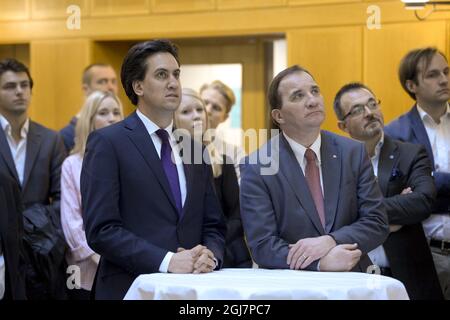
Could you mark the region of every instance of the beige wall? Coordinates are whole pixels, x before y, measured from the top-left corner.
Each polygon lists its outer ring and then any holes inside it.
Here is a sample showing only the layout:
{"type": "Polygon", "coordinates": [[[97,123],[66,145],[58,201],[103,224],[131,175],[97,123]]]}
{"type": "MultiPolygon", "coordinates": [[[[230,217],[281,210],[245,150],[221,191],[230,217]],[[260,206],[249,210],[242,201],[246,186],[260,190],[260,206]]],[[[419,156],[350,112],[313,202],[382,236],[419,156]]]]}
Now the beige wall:
{"type": "MultiPolygon", "coordinates": [[[[408,109],[412,102],[401,89],[396,76],[398,63],[403,54],[416,46],[433,45],[450,54],[450,12],[433,13],[426,21],[417,21],[412,11],[406,11],[399,0],[372,1],[362,0],[138,0],[129,1],[109,0],[19,0],[0,0],[0,57],[17,44],[26,44],[18,57],[28,58],[36,86],[33,96],[32,117],[51,128],[60,129],[78,109],[81,104],[80,76],[83,68],[89,63],[100,60],[110,62],[119,70],[123,54],[133,41],[160,37],[172,38],[182,43],[181,54],[183,60],[183,48],[187,60],[205,61],[222,59],[223,48],[212,50],[190,49],[179,39],[190,38],[284,35],[287,39],[288,64],[298,63],[311,70],[322,88],[327,106],[328,115],[324,127],[337,132],[335,116],[332,112],[332,100],[337,89],[348,81],[365,81],[381,99],[384,112],[388,121],[408,109]],[[81,30],[69,30],[66,26],[68,4],[78,4],[81,9],[81,30]],[[377,5],[381,11],[381,29],[369,30],[366,26],[368,5],[377,5]]],[[[266,125],[263,59],[262,46],[256,41],[246,53],[238,42],[234,47],[229,44],[232,56],[238,54],[239,62],[246,61],[248,68],[244,75],[248,82],[244,83],[243,128],[260,128],[266,125]]],[[[127,104],[127,112],[133,108],[127,104]]],[[[121,98],[126,100],[122,91],[121,98]]]]}

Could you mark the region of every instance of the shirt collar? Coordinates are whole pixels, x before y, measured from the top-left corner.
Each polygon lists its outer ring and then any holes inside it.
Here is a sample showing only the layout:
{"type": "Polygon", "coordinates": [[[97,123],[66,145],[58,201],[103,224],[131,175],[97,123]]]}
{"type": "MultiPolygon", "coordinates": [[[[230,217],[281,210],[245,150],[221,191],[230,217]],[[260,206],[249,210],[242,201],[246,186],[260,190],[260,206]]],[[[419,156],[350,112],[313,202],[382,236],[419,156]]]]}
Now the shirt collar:
{"type": "MultiPolygon", "coordinates": [[[[160,129],[160,127],[152,121],[138,109],[136,111],[137,116],[140,118],[144,125],[150,135],[154,134],[156,131],[160,129]]],[[[163,129],[168,133],[172,140],[173,138],[172,132],[173,130],[173,121],[171,121],[171,123],[165,128],[163,129]]]]}
{"type": "MultiPolygon", "coordinates": [[[[11,135],[11,126],[7,119],[2,115],[0,113],[0,124],[2,129],[6,134],[11,135]]],[[[24,124],[21,129],[20,133],[21,135],[21,139],[22,139],[26,138],[29,130],[29,118],[27,118],[24,124]]]]}
{"type": "MultiPolygon", "coordinates": [[[[294,153],[299,161],[303,161],[305,152],[307,148],[295,141],[289,137],[283,132],[284,137],[285,137],[292,149],[294,153]]],[[[316,139],[313,143],[309,148],[313,150],[316,155],[319,165],[321,162],[321,156],[320,152],[321,144],[321,135],[320,132],[318,136],[316,139]]]]}
{"type": "Polygon", "coordinates": [[[384,132],[382,132],[380,139],[377,144],[375,148],[374,157],[373,155],[372,159],[375,159],[379,157],[380,155],[381,149],[384,143],[384,132]]]}
{"type": "MultiPolygon", "coordinates": [[[[432,121],[432,123],[436,123],[435,122],[431,116],[423,109],[418,105],[420,104],[416,104],[417,109],[419,114],[422,121],[427,121],[424,119],[428,119],[428,121],[432,121]]],[[[447,104],[447,109],[443,116],[442,115],[441,119],[446,116],[449,117],[450,115],[450,105],[448,102],[447,104]]]]}

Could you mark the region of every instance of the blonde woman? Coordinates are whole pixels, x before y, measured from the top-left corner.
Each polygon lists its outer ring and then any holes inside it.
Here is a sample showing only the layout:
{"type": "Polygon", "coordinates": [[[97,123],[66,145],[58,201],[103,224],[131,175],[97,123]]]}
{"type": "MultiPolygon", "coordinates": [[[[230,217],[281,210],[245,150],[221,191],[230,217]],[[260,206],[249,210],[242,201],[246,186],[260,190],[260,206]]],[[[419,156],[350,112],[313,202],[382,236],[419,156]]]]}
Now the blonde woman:
{"type": "Polygon", "coordinates": [[[184,129],[188,131],[195,140],[206,145],[211,161],[213,172],[215,189],[225,216],[227,225],[227,230],[223,268],[252,268],[252,262],[249,251],[245,242],[240,213],[239,202],[239,189],[238,180],[235,171],[234,166],[230,161],[226,161],[226,156],[220,153],[215,146],[206,135],[207,131],[208,123],[205,105],[197,92],[191,89],[184,88],[182,91],[182,97],[180,105],[174,116],[174,122],[177,129],[184,129]]]}
{"type": "Polygon", "coordinates": [[[215,80],[210,83],[204,84],[200,89],[200,98],[204,101],[208,119],[208,123],[210,131],[211,141],[219,152],[227,155],[227,160],[233,162],[238,181],[240,184],[240,175],[239,162],[245,155],[243,149],[235,145],[230,144],[224,141],[223,136],[224,133],[217,129],[219,125],[227,120],[232,108],[236,101],[236,99],[232,89],[224,83],[219,80],[215,80]]]}
{"type": "Polygon", "coordinates": [[[99,91],[95,91],[88,96],[80,113],[80,117],[77,123],[75,131],[75,145],[69,157],[63,162],[61,176],[61,221],[66,240],[69,246],[66,258],[69,266],[73,265],[78,266],[81,279],[80,284],[76,284],[74,289],[70,290],[70,295],[73,299],[80,300],[89,299],[91,289],[99,260],[99,255],[90,249],[87,243],[83,223],[81,211],[80,176],[88,135],[93,131],[108,126],[123,119],[123,113],[121,103],[117,97],[111,93],[107,93],[99,91]],[[80,289],[76,285],[81,285],[80,289]]]}

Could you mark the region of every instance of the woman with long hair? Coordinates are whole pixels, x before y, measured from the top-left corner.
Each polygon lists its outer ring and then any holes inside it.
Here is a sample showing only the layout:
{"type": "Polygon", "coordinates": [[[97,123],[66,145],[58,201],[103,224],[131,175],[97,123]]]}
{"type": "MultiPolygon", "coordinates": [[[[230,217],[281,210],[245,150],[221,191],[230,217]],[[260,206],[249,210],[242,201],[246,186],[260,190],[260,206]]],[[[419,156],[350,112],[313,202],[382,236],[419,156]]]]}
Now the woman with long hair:
{"type": "Polygon", "coordinates": [[[88,246],[85,233],[82,216],[81,205],[80,178],[83,159],[85,152],[88,135],[93,131],[113,124],[123,119],[123,112],[120,100],[114,95],[108,92],[94,91],[88,96],[80,113],[80,116],[75,129],[75,144],[70,156],[66,158],[62,165],[61,180],[61,222],[65,236],[69,249],[66,255],[66,259],[70,269],[69,270],[74,273],[74,287],[69,291],[72,299],[80,300],[89,299],[96,271],[100,257],[88,246]],[[79,283],[77,283],[77,279],[80,279],[79,283]]]}

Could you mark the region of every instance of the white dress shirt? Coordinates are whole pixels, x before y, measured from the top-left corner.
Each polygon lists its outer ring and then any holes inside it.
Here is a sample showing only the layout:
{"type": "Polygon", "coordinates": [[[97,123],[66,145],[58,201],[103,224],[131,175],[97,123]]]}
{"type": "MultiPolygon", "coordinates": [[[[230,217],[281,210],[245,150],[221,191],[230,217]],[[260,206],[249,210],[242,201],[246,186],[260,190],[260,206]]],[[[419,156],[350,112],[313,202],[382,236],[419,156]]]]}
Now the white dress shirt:
{"type": "MultiPolygon", "coordinates": [[[[169,134],[169,140],[171,147],[173,151],[173,158],[175,161],[178,173],[179,182],[182,201],[182,205],[184,206],[187,191],[186,188],[186,179],[184,170],[183,163],[179,154],[179,149],[177,145],[176,140],[172,132],[173,126],[173,122],[167,127],[163,129],[169,134]]],[[[162,141],[155,132],[161,128],[157,125],[141,112],[137,108],[136,112],[138,117],[140,118],[148,132],[151,138],[159,157],[161,157],[161,149],[162,141]]],[[[159,268],[159,272],[168,272],[169,263],[174,253],[169,251],[164,258],[159,268]]]]}
{"type": "MultiPolygon", "coordinates": [[[[431,116],[426,113],[418,104],[417,109],[424,125],[426,130],[433,154],[436,172],[445,172],[450,173],[450,105],[447,103],[447,110],[445,114],[441,116],[439,125],[436,123],[431,116]]],[[[433,214],[423,222],[424,230],[428,238],[450,241],[450,216],[447,214],[433,214]]]]}
{"type": "Polygon", "coordinates": [[[25,161],[26,157],[27,137],[28,132],[29,128],[29,119],[27,119],[21,129],[20,134],[20,139],[18,143],[15,140],[12,134],[12,128],[10,124],[7,119],[0,115],[0,121],[1,127],[4,132],[11,151],[12,156],[21,186],[23,184],[25,161]]]}
{"type": "MultiPolygon", "coordinates": [[[[381,267],[390,267],[385,251],[382,245],[380,245],[368,253],[368,255],[373,263],[373,264],[378,266],[381,267]]],[[[377,176],[379,163],[379,160],[381,149],[384,143],[384,133],[382,133],[380,140],[377,144],[375,148],[375,152],[373,157],[371,157],[372,166],[374,173],[375,176],[377,176]]]]}

